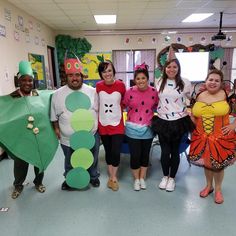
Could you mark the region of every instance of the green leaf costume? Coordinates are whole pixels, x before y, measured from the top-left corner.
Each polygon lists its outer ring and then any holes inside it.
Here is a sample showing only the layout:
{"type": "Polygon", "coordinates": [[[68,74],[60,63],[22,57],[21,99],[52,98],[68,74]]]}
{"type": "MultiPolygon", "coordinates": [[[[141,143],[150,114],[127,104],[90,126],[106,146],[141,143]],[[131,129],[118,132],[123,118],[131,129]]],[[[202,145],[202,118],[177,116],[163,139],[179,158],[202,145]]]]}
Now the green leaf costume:
{"type": "Polygon", "coordinates": [[[39,168],[40,172],[45,170],[53,158],[58,146],[58,141],[53,130],[49,117],[50,100],[52,92],[48,91],[39,91],[39,96],[27,96],[19,98],[13,98],[9,95],[0,97],[0,146],[1,146],[14,157],[15,156],[39,168]],[[33,117],[35,121],[32,121],[33,129],[27,128],[29,115],[33,117]],[[34,128],[38,128],[39,131],[36,135],[33,131],[34,128]]]}

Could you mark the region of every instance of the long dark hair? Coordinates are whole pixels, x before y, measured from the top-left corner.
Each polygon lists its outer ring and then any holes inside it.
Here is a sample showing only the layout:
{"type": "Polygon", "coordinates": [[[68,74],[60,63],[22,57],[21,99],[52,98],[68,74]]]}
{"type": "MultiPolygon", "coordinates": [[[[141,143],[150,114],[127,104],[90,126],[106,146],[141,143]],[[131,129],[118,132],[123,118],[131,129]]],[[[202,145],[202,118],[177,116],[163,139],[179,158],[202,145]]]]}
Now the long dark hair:
{"type": "Polygon", "coordinates": [[[178,73],[177,73],[175,78],[176,84],[176,86],[177,90],[182,91],[183,91],[184,87],[184,82],[181,77],[180,75],[181,73],[181,69],[180,64],[178,60],[178,59],[175,58],[175,59],[168,60],[165,64],[163,68],[162,82],[161,83],[160,90],[158,91],[163,92],[165,86],[168,78],[168,74],[167,76],[166,71],[167,66],[173,62],[175,62],[177,64],[178,68],[178,73]]]}
{"type": "Polygon", "coordinates": [[[102,71],[103,73],[107,68],[109,64],[110,64],[113,70],[113,75],[114,77],[116,73],[113,63],[109,60],[105,60],[107,61],[101,62],[100,63],[98,67],[98,70],[100,78],[103,79],[102,75],[102,71]]]}

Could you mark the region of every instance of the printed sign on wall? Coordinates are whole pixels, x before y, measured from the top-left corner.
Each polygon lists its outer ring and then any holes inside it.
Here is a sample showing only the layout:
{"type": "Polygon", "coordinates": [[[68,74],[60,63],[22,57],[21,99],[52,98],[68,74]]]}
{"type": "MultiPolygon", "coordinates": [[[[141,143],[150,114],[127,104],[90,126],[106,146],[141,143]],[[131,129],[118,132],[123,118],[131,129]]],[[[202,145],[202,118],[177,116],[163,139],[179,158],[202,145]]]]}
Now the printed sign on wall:
{"type": "Polygon", "coordinates": [[[6,27],[2,25],[0,25],[0,36],[6,37],[6,27]]]}

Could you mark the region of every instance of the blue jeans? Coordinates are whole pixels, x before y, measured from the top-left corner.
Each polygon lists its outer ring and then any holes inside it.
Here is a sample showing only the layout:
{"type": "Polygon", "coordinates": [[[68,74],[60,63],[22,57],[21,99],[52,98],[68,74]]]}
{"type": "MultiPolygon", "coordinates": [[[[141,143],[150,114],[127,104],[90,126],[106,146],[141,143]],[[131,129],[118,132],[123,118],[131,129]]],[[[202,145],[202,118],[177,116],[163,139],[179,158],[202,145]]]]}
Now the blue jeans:
{"type": "MultiPolygon", "coordinates": [[[[100,138],[97,132],[96,132],[94,136],[95,140],[95,144],[93,148],[91,150],[92,153],[94,158],[94,161],[92,165],[88,170],[91,179],[93,180],[99,177],[100,175],[99,171],[98,170],[98,159],[100,144],[100,138]]],[[[72,148],[65,145],[61,144],[62,149],[64,153],[65,159],[64,165],[65,173],[64,171],[64,176],[73,168],[71,165],[71,156],[74,151],[72,148]]]]}

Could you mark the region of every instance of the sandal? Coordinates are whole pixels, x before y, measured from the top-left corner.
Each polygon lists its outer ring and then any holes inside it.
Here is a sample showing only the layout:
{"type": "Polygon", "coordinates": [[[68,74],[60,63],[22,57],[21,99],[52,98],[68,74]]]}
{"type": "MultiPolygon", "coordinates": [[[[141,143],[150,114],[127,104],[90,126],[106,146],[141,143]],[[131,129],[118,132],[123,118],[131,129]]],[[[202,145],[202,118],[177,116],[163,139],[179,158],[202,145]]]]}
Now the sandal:
{"type": "Polygon", "coordinates": [[[11,195],[12,199],[14,199],[18,198],[22,191],[23,191],[23,187],[21,188],[15,188],[11,195]]]}
{"type": "Polygon", "coordinates": [[[220,204],[222,204],[224,202],[224,198],[223,197],[222,192],[218,191],[219,192],[215,192],[215,203],[220,204]]]}
{"type": "Polygon", "coordinates": [[[38,185],[35,185],[35,188],[38,192],[43,193],[46,191],[46,187],[42,184],[38,185]]]}
{"type": "Polygon", "coordinates": [[[205,198],[215,190],[212,188],[206,187],[200,192],[199,196],[200,194],[200,197],[205,198]]]}

